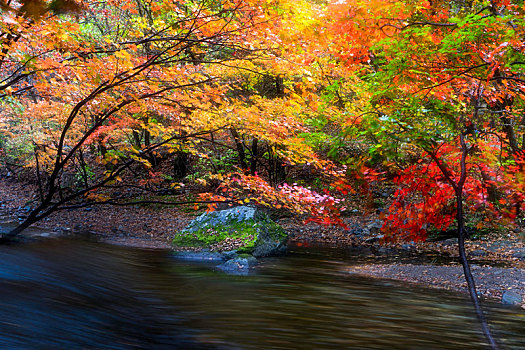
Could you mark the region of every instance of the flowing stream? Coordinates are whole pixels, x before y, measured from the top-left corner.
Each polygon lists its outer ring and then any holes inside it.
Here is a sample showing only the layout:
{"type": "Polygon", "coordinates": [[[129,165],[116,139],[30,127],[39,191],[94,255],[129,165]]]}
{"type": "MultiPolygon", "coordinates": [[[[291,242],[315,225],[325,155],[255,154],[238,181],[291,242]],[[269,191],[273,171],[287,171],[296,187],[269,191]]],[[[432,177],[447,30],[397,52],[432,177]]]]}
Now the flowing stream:
{"type": "MultiPolygon", "coordinates": [[[[294,249],[288,256],[266,259],[249,276],[229,276],[209,265],[175,259],[169,252],[126,248],[79,240],[50,240],[46,241],[0,247],[0,349],[483,349],[481,336],[470,303],[465,296],[455,293],[403,285],[392,281],[370,279],[347,273],[348,266],[361,262],[366,258],[349,250],[294,249]]],[[[488,302],[488,316],[499,337],[508,349],[525,349],[525,311],[488,302]]]]}

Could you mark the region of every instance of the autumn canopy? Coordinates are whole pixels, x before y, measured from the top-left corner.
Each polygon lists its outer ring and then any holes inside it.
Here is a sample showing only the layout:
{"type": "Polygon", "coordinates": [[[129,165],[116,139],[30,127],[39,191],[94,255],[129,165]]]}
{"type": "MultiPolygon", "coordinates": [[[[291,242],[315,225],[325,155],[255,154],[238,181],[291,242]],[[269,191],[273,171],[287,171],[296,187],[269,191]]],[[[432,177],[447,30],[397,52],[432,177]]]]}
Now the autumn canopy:
{"type": "Polygon", "coordinates": [[[509,224],[520,217],[525,191],[525,120],[523,110],[525,58],[523,4],[511,1],[286,1],[239,0],[229,1],[111,1],[3,1],[0,41],[1,109],[0,153],[4,166],[31,171],[39,185],[38,206],[29,216],[26,226],[58,210],[96,203],[126,204],[152,194],[168,195],[156,200],[167,204],[188,203],[213,207],[220,203],[251,203],[302,214],[307,219],[326,224],[341,224],[340,211],[354,207],[356,197],[371,203],[373,190],[384,185],[391,189],[392,201],[382,211],[385,232],[392,238],[424,239],[430,230],[445,230],[457,222],[456,202],[459,194],[470,226],[480,228],[509,224]]]}

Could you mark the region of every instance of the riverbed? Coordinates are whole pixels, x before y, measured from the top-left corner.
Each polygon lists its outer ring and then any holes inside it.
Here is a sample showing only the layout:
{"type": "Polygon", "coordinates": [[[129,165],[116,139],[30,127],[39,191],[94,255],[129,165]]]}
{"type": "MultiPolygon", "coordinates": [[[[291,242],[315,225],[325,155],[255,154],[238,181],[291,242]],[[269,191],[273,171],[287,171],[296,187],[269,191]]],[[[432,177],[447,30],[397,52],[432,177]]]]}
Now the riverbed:
{"type": "MultiPolygon", "coordinates": [[[[170,251],[121,247],[78,239],[61,239],[0,247],[0,349],[321,349],[483,349],[483,342],[470,302],[463,294],[402,284],[389,280],[369,278],[350,273],[351,267],[370,261],[370,257],[364,257],[351,250],[319,250],[311,248],[294,248],[287,256],[264,259],[248,276],[234,276],[223,273],[212,264],[197,263],[175,259],[170,251]]],[[[525,311],[491,302],[485,304],[490,321],[502,342],[508,349],[525,349],[525,311]]]]}

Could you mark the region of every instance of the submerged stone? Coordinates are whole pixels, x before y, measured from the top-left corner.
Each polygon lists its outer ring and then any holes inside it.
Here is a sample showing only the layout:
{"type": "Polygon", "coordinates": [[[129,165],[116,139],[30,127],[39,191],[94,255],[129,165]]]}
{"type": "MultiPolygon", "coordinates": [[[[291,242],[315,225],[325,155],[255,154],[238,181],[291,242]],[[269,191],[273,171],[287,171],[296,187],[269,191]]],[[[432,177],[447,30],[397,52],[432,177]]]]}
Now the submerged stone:
{"type": "Polygon", "coordinates": [[[229,260],[224,263],[217,266],[220,270],[229,274],[239,274],[243,275],[248,273],[250,268],[251,268],[257,264],[257,260],[251,256],[246,257],[239,257],[229,260]]]}
{"type": "Polygon", "coordinates": [[[505,291],[502,296],[502,303],[508,305],[521,305],[521,304],[523,300],[522,296],[518,293],[514,291],[505,291]]]}
{"type": "Polygon", "coordinates": [[[197,252],[189,251],[174,252],[174,256],[178,259],[188,260],[191,261],[200,261],[205,262],[220,261],[224,261],[224,255],[216,252],[212,252],[205,250],[197,252]]]}

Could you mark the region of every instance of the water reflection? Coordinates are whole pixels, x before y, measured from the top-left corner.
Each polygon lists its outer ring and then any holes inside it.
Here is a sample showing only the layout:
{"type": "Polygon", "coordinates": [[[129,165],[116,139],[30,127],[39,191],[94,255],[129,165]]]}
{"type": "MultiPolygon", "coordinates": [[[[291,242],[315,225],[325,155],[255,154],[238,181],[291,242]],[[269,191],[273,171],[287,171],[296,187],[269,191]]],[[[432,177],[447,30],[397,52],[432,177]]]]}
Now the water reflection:
{"type": "MultiPolygon", "coordinates": [[[[0,349],[196,349],[205,348],[240,349],[482,349],[478,329],[468,301],[457,294],[425,289],[405,288],[392,282],[368,279],[346,274],[344,267],[355,262],[355,254],[311,250],[297,251],[287,257],[267,259],[251,276],[228,276],[208,266],[172,259],[168,252],[128,249],[87,242],[69,240],[44,242],[0,248],[0,349]]],[[[522,311],[491,305],[490,316],[508,347],[514,349],[525,348],[525,319],[522,311]]]]}

